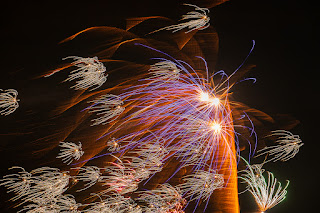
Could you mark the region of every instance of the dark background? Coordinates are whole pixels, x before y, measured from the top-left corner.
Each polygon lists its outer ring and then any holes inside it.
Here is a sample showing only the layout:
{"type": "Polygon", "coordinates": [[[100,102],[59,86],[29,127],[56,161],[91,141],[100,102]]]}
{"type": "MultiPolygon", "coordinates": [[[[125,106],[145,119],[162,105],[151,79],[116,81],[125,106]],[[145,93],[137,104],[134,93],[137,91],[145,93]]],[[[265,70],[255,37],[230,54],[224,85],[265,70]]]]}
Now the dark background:
{"type": "MultiPolygon", "coordinates": [[[[232,0],[210,9],[211,24],[216,28],[220,38],[220,47],[218,68],[223,69],[230,74],[243,60],[247,56],[252,44],[252,40],[256,40],[256,46],[247,62],[258,65],[250,73],[251,77],[258,78],[256,84],[246,83],[240,87],[236,97],[239,101],[272,115],[287,114],[301,121],[291,132],[300,135],[304,143],[298,155],[293,159],[287,162],[274,164],[271,169],[282,183],[287,179],[291,180],[286,200],[268,212],[287,212],[313,212],[317,211],[315,207],[318,201],[319,179],[318,110],[318,100],[319,96],[318,81],[319,72],[315,65],[319,43],[316,39],[316,5],[310,5],[307,1],[289,0],[273,0],[267,1],[245,0],[238,1],[232,0]]],[[[159,15],[178,20],[182,12],[181,7],[182,1],[161,1],[139,0],[126,2],[105,0],[103,1],[68,1],[62,2],[50,1],[34,4],[29,1],[7,1],[1,5],[1,47],[0,88],[18,88],[22,90],[27,76],[34,75],[42,70],[47,70],[53,63],[50,57],[56,60],[58,42],[67,37],[86,28],[94,26],[113,26],[125,29],[125,17],[138,17],[159,15]]],[[[1,154],[1,173],[11,166],[6,162],[14,162],[14,155],[7,156],[2,147],[1,154]]],[[[7,205],[7,198],[3,192],[0,196],[1,204],[0,209],[7,205]]],[[[25,159],[26,164],[33,164],[25,159]]],[[[6,139],[2,136],[0,143],[6,139]]],[[[246,210],[251,210],[249,205],[246,210]]]]}

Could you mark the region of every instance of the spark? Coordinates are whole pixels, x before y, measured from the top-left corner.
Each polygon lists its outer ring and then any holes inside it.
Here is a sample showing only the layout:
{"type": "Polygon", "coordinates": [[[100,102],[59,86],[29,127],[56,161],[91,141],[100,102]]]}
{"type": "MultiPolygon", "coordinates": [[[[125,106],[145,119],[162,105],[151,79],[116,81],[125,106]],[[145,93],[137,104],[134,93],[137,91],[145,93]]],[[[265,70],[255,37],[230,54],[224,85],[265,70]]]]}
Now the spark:
{"type": "Polygon", "coordinates": [[[275,132],[274,130],[270,136],[278,136],[278,138],[275,142],[277,143],[277,145],[266,147],[258,151],[259,154],[256,157],[267,154],[273,156],[273,157],[264,163],[272,161],[275,162],[280,160],[281,161],[286,161],[294,157],[299,151],[299,149],[303,144],[299,136],[297,135],[293,135],[291,132],[283,130],[276,130],[275,132]]]}
{"type": "Polygon", "coordinates": [[[18,166],[14,166],[14,167],[9,168],[9,170],[14,169],[18,169],[22,170],[20,171],[16,174],[12,174],[4,176],[0,181],[0,186],[4,186],[8,189],[8,193],[13,192],[17,195],[10,199],[14,201],[15,201],[28,194],[30,190],[31,185],[33,182],[33,180],[30,173],[24,170],[26,169],[23,168],[18,166]]]}
{"type": "Polygon", "coordinates": [[[17,100],[18,92],[14,89],[10,89],[4,90],[0,89],[0,115],[2,115],[6,116],[14,112],[19,106],[18,102],[19,100],[18,98],[17,100]]]}
{"type": "Polygon", "coordinates": [[[144,212],[149,213],[153,213],[174,212],[179,212],[182,210],[183,206],[186,202],[185,200],[182,196],[180,191],[179,188],[174,187],[167,183],[166,184],[162,184],[160,185],[155,189],[147,191],[140,192],[140,196],[139,196],[138,200],[147,203],[147,207],[144,208],[144,212]]]}
{"type": "Polygon", "coordinates": [[[82,181],[86,182],[84,186],[86,186],[77,192],[85,190],[89,188],[98,182],[102,181],[103,179],[102,173],[100,171],[101,169],[95,166],[85,166],[87,167],[76,168],[74,169],[79,169],[79,174],[75,176],[75,179],[78,181],[82,181]]]}
{"type": "Polygon", "coordinates": [[[219,98],[215,97],[212,97],[208,92],[200,91],[199,97],[200,101],[204,102],[213,106],[217,106],[215,107],[219,106],[220,102],[219,98]]]}
{"type": "Polygon", "coordinates": [[[110,195],[105,199],[102,199],[99,195],[95,194],[95,195],[99,197],[100,201],[98,202],[91,203],[86,206],[89,206],[89,208],[83,210],[84,213],[142,213],[142,210],[139,205],[138,205],[130,198],[124,197],[117,193],[110,195]]]}
{"type": "Polygon", "coordinates": [[[99,117],[92,120],[93,123],[92,126],[96,125],[105,124],[109,123],[116,119],[116,118],[126,109],[120,105],[123,105],[123,102],[119,96],[114,95],[110,94],[106,94],[99,97],[99,98],[89,102],[94,104],[89,107],[88,108],[90,113],[96,113],[99,117]]]}
{"type": "Polygon", "coordinates": [[[107,150],[111,152],[115,152],[120,150],[120,146],[119,144],[114,137],[109,141],[108,141],[106,145],[107,145],[107,150]]]}
{"type": "Polygon", "coordinates": [[[184,183],[177,185],[177,186],[185,196],[186,198],[190,198],[190,201],[195,200],[202,199],[205,201],[209,199],[214,190],[220,189],[224,187],[224,179],[222,174],[217,174],[215,170],[210,171],[196,170],[193,174],[185,176],[182,178],[184,182],[184,183]]]}
{"type": "Polygon", "coordinates": [[[118,158],[114,156],[119,162],[120,163],[113,163],[115,162],[110,163],[111,165],[105,168],[105,173],[109,174],[108,175],[104,177],[102,182],[105,185],[110,187],[101,193],[104,194],[110,192],[116,192],[120,194],[125,194],[127,193],[136,191],[138,188],[139,180],[136,175],[136,171],[133,169],[127,166],[118,158]]]}
{"type": "Polygon", "coordinates": [[[180,21],[184,21],[184,22],[174,25],[167,26],[152,32],[151,33],[157,32],[163,30],[172,30],[172,33],[174,33],[181,30],[187,27],[187,31],[184,33],[188,33],[195,30],[202,30],[208,28],[210,25],[209,20],[210,22],[210,19],[208,15],[209,11],[207,8],[202,8],[192,4],[183,4],[188,6],[195,7],[195,11],[188,12],[187,14],[183,15],[180,21]]]}
{"type": "Polygon", "coordinates": [[[129,152],[128,154],[138,156],[138,157],[127,156],[126,159],[132,160],[131,161],[130,166],[138,171],[142,172],[146,172],[146,174],[159,172],[162,170],[163,162],[166,156],[169,154],[167,149],[161,145],[159,144],[154,144],[150,143],[142,146],[134,150],[129,152]]]}
{"type": "MultiPolygon", "coordinates": [[[[98,59],[97,57],[89,58],[91,57],[85,58],[77,56],[69,56],[65,58],[63,58],[63,60],[71,58],[75,61],[71,63],[76,69],[72,71],[71,70],[69,77],[63,82],[77,80],[75,85],[70,87],[71,88],[77,90],[84,90],[93,87],[90,91],[98,88],[103,85],[103,84],[107,79],[106,68],[98,59]]],[[[51,73],[49,76],[52,75],[51,73]]]]}
{"type": "Polygon", "coordinates": [[[165,60],[158,62],[150,66],[149,72],[154,76],[151,77],[146,79],[154,80],[152,81],[154,82],[167,82],[174,81],[178,79],[179,79],[181,70],[179,69],[175,63],[169,60],[165,60]]]}
{"type": "Polygon", "coordinates": [[[73,195],[67,194],[69,195],[63,195],[57,198],[56,204],[59,206],[59,212],[77,213],[79,213],[81,212],[77,209],[82,205],[79,203],[77,203],[73,195]]]}
{"type": "Polygon", "coordinates": [[[11,199],[16,200],[21,199],[22,202],[19,205],[23,204],[27,202],[32,204],[24,207],[21,211],[29,209],[34,209],[31,211],[38,212],[42,212],[39,210],[43,209],[48,212],[53,209],[49,204],[55,203],[56,199],[62,195],[68,188],[69,181],[70,177],[67,172],[60,172],[59,169],[47,167],[43,167],[35,169],[30,172],[21,167],[16,166],[9,169],[20,169],[21,171],[15,174],[6,175],[0,180],[1,184],[7,188],[8,192],[13,192],[17,195],[11,199]]]}
{"type": "Polygon", "coordinates": [[[272,173],[267,171],[268,177],[267,181],[263,175],[264,170],[263,170],[261,165],[249,165],[247,161],[245,161],[247,165],[247,170],[243,170],[238,173],[242,174],[238,177],[245,182],[244,183],[248,184],[247,189],[253,196],[258,206],[260,211],[265,211],[270,209],[284,200],[287,193],[286,189],[289,185],[289,181],[287,179],[287,183],[283,189],[281,183],[277,181],[277,180],[272,173]]]}
{"type": "Polygon", "coordinates": [[[209,102],[210,98],[209,99],[209,94],[206,92],[201,92],[200,95],[200,101],[207,102],[209,102]]]}
{"type": "Polygon", "coordinates": [[[30,173],[32,174],[34,182],[30,189],[29,193],[25,196],[22,200],[30,202],[39,203],[49,203],[53,201],[68,189],[69,181],[71,177],[67,172],[61,172],[58,168],[42,167],[32,170],[30,173]]]}
{"type": "Polygon", "coordinates": [[[60,145],[59,145],[62,149],[61,148],[60,152],[56,158],[62,158],[62,161],[68,165],[74,160],[79,160],[80,158],[84,153],[84,151],[82,151],[82,145],[80,141],[78,146],[74,143],[70,142],[60,142],[60,145]]]}
{"type": "Polygon", "coordinates": [[[222,128],[220,124],[216,122],[213,122],[210,127],[211,127],[211,129],[215,132],[213,133],[218,134],[221,130],[222,128]]]}

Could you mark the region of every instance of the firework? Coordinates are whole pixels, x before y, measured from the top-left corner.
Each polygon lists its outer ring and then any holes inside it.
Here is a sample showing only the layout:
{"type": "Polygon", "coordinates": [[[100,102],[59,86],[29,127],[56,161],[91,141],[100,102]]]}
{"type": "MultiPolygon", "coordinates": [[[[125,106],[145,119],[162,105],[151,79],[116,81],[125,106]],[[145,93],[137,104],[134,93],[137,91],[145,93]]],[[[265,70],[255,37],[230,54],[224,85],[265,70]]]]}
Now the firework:
{"type": "MultiPolygon", "coordinates": [[[[24,209],[50,209],[50,205],[68,189],[68,187],[70,176],[65,172],[60,172],[59,169],[47,167],[43,167],[32,170],[30,173],[25,171],[25,169],[21,167],[13,167],[10,169],[18,169],[23,170],[15,174],[7,175],[3,177],[1,185],[3,185],[8,189],[8,193],[13,192],[17,195],[11,199],[16,200],[21,199],[22,203],[20,205],[24,203],[32,203],[24,207],[24,209]]],[[[37,212],[36,210],[32,211],[37,212]]]]}
{"type": "MultiPolygon", "coordinates": [[[[134,150],[129,152],[128,154],[137,156],[139,157],[129,156],[125,156],[127,157],[125,158],[130,160],[130,166],[140,171],[141,172],[145,172],[145,174],[158,172],[162,170],[163,162],[165,158],[168,154],[168,150],[160,144],[156,144],[150,143],[151,144],[146,144],[134,150]]],[[[142,176],[146,176],[144,175],[139,175],[142,176]]]]}
{"type": "Polygon", "coordinates": [[[94,104],[89,107],[85,109],[88,109],[90,113],[94,113],[98,116],[100,117],[93,119],[92,120],[93,123],[92,126],[96,125],[105,124],[106,124],[113,121],[114,120],[126,109],[120,105],[123,105],[123,102],[119,96],[114,95],[110,94],[106,94],[101,96],[97,99],[89,102],[94,104]]]}
{"type": "Polygon", "coordinates": [[[160,185],[155,189],[147,191],[141,192],[140,193],[139,200],[144,202],[148,205],[144,208],[144,212],[148,213],[155,212],[153,213],[174,212],[181,212],[182,208],[186,201],[182,197],[181,193],[178,188],[174,187],[169,184],[164,184],[160,185]]]}
{"type": "Polygon", "coordinates": [[[195,30],[202,30],[208,28],[210,25],[209,20],[210,22],[210,19],[207,14],[210,12],[207,8],[202,8],[192,4],[183,4],[188,6],[195,7],[195,11],[188,12],[185,16],[184,14],[180,20],[185,22],[174,25],[171,25],[157,30],[152,32],[152,33],[157,32],[163,30],[170,30],[174,33],[181,30],[187,27],[187,31],[184,33],[188,33],[195,30]]]}
{"type": "MultiPolygon", "coordinates": [[[[103,85],[103,84],[107,79],[108,74],[105,74],[106,70],[106,67],[100,61],[99,62],[98,57],[89,58],[91,57],[85,58],[77,56],[69,56],[65,58],[62,59],[64,60],[68,59],[72,59],[75,61],[71,63],[71,66],[73,66],[77,69],[72,70],[69,75],[68,78],[63,81],[63,82],[76,80],[76,84],[70,87],[71,88],[77,90],[83,90],[91,88],[90,90],[93,90],[98,88],[103,85]]],[[[58,69],[49,74],[48,74],[43,77],[49,77],[58,72],[70,66],[68,66],[61,69],[58,69]]]]}
{"type": "Polygon", "coordinates": [[[0,89],[0,115],[8,115],[14,112],[19,106],[18,102],[19,100],[18,98],[17,100],[18,92],[14,89],[10,89],[4,90],[0,89]]]}
{"type": "Polygon", "coordinates": [[[183,178],[184,183],[178,185],[177,187],[181,189],[182,193],[184,194],[186,198],[190,198],[192,200],[197,200],[202,199],[205,201],[209,199],[214,190],[220,189],[224,187],[224,180],[223,175],[219,174],[214,171],[204,171],[198,170],[193,173],[195,174],[188,175],[184,177],[183,178]]]}
{"type": "Polygon", "coordinates": [[[8,193],[13,192],[17,195],[10,199],[13,200],[17,200],[25,195],[27,195],[29,193],[31,184],[34,182],[32,177],[30,173],[26,171],[25,170],[24,168],[16,166],[9,168],[9,170],[14,169],[20,169],[21,171],[16,174],[12,174],[4,176],[3,179],[0,179],[0,185],[1,185],[5,186],[8,190],[8,193]]]}
{"type": "MultiPolygon", "coordinates": [[[[231,87],[242,80],[237,79],[241,73],[236,73],[244,63],[253,49],[239,67],[230,76],[223,71],[209,72],[208,64],[202,56],[209,54],[208,48],[202,51],[201,44],[212,45],[206,40],[207,35],[213,36],[209,40],[215,42],[214,50],[218,42],[216,31],[193,36],[196,31],[205,29],[209,27],[208,9],[185,3],[195,9],[182,16],[180,24],[168,26],[152,32],[163,31],[173,31],[164,39],[149,38],[145,39],[137,37],[140,28],[134,28],[134,33],[110,27],[90,27],[64,40],[77,43],[77,36],[84,38],[88,35],[93,38],[97,35],[106,40],[96,48],[92,48],[99,57],[88,57],[70,56],[62,59],[74,61],[63,65],[44,77],[48,77],[63,70],[71,70],[64,82],[75,83],[69,88],[80,91],[71,93],[74,97],[59,109],[80,110],[73,114],[75,121],[63,133],[64,139],[58,138],[55,142],[75,137],[86,143],[86,156],[82,150],[82,143],[60,142],[60,152],[56,158],[61,158],[62,162],[72,166],[77,165],[71,172],[63,172],[55,168],[43,167],[27,172],[21,167],[12,167],[12,169],[21,169],[17,173],[4,176],[0,184],[16,195],[11,200],[20,200],[19,205],[25,204],[19,212],[33,212],[136,213],[183,213],[193,207],[193,212],[211,210],[231,213],[239,212],[237,181],[237,162],[243,147],[240,141],[243,136],[250,146],[249,155],[253,157],[256,147],[251,150],[251,137],[256,137],[254,123],[246,112],[247,108],[233,101],[231,95],[231,87]],[[87,92],[101,87],[107,80],[106,68],[102,62],[109,62],[114,81],[97,92],[87,92]],[[170,39],[178,45],[172,47],[170,42],[166,43],[170,39]],[[138,73],[137,76],[126,76],[130,73],[138,73]],[[144,52],[140,59],[139,50],[144,52]],[[146,54],[149,61],[144,63],[146,54]],[[182,30],[186,32],[172,34],[182,30]],[[86,193],[93,190],[98,190],[93,193],[86,193]]],[[[271,208],[284,199],[288,183],[284,189],[269,171],[267,181],[263,174],[262,164],[248,166],[247,170],[241,171],[241,178],[247,185],[246,191],[250,191],[258,204],[261,211],[271,208]]],[[[287,160],[295,156],[302,145],[300,138],[286,131],[275,131],[271,136],[279,136],[278,145],[259,150],[260,154],[273,156],[270,161],[287,160]]],[[[1,114],[7,115],[15,110],[17,93],[6,90],[7,98],[3,104],[0,99],[1,114]]],[[[58,110],[54,112],[54,120],[69,114],[58,110]]],[[[138,19],[134,22],[139,24],[150,18],[138,19]]]]}
{"type": "Polygon", "coordinates": [[[114,137],[109,141],[107,143],[107,150],[111,152],[115,152],[120,150],[120,146],[119,144],[114,137]]]}
{"type": "Polygon", "coordinates": [[[152,81],[154,82],[161,82],[174,81],[178,79],[179,79],[180,74],[181,70],[176,66],[176,64],[169,60],[165,60],[156,63],[150,66],[149,72],[152,74],[152,77],[146,79],[154,80],[152,81]]]}
{"type": "Polygon", "coordinates": [[[60,142],[60,145],[59,145],[62,149],[61,148],[60,152],[56,158],[62,158],[62,161],[68,165],[74,160],[79,160],[80,158],[84,153],[84,151],[82,151],[82,145],[80,141],[78,146],[74,143],[70,142],[60,142]]]}
{"type": "Polygon", "coordinates": [[[86,182],[84,186],[86,186],[85,187],[77,191],[82,191],[87,189],[89,188],[98,182],[102,181],[103,179],[102,173],[100,171],[101,169],[95,166],[85,166],[87,167],[76,168],[74,169],[79,169],[79,174],[75,176],[75,180],[80,181],[86,182]]]}
{"type": "Polygon", "coordinates": [[[88,207],[83,210],[84,213],[102,213],[100,212],[107,213],[142,213],[142,211],[139,205],[138,205],[130,198],[123,197],[123,196],[117,193],[113,193],[112,196],[107,196],[107,198],[103,200],[100,196],[95,194],[100,200],[99,202],[95,202],[88,205],[86,206],[88,207]]]}
{"type": "Polygon", "coordinates": [[[273,156],[273,157],[264,163],[272,161],[275,162],[280,160],[281,161],[286,161],[294,157],[299,151],[299,149],[303,144],[299,136],[297,135],[293,135],[291,132],[283,130],[276,130],[275,132],[274,130],[270,136],[278,136],[278,138],[275,142],[277,145],[266,147],[258,151],[259,154],[256,157],[267,154],[268,155],[273,156]]]}
{"type": "Polygon", "coordinates": [[[138,188],[139,180],[136,175],[136,171],[133,169],[125,165],[119,158],[115,157],[119,162],[117,163],[112,162],[109,166],[105,168],[105,173],[108,174],[103,179],[103,184],[109,187],[100,194],[105,194],[111,192],[115,192],[121,194],[125,194],[127,193],[136,191],[138,188]]]}
{"type": "Polygon", "coordinates": [[[289,180],[283,189],[281,183],[277,181],[277,180],[271,172],[267,172],[268,176],[267,181],[263,175],[264,170],[263,170],[261,165],[250,165],[245,161],[247,164],[247,170],[243,170],[238,173],[242,174],[238,177],[245,182],[244,183],[248,184],[247,189],[253,196],[259,208],[259,210],[263,212],[270,209],[284,200],[287,193],[286,189],[289,184],[289,180]]]}
{"type": "Polygon", "coordinates": [[[33,185],[31,186],[29,191],[22,200],[26,202],[42,203],[50,203],[58,197],[68,189],[69,181],[70,177],[67,172],[61,172],[58,168],[42,167],[33,170],[30,172],[33,177],[33,185]]]}

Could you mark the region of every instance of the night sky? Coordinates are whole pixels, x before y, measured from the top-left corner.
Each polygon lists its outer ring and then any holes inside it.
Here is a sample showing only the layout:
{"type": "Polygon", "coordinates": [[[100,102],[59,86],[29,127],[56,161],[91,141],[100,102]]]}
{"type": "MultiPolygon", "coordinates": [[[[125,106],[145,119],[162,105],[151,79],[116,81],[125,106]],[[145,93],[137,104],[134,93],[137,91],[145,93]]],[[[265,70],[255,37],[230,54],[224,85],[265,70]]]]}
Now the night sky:
{"type": "MultiPolygon", "coordinates": [[[[234,95],[237,100],[276,117],[286,115],[300,121],[291,131],[295,134],[299,134],[304,144],[297,156],[284,164],[280,162],[267,166],[283,184],[287,178],[291,181],[286,200],[268,212],[276,213],[315,212],[315,206],[318,202],[319,180],[318,147],[318,100],[319,95],[318,78],[318,70],[316,70],[316,49],[319,43],[316,39],[316,6],[308,4],[304,1],[292,0],[275,0],[267,1],[245,0],[232,0],[210,9],[211,24],[219,34],[220,44],[218,63],[218,69],[223,69],[229,74],[240,65],[249,52],[253,39],[257,43],[247,62],[257,66],[248,74],[257,79],[256,84],[244,83],[234,95]]],[[[125,29],[125,18],[160,15],[178,20],[181,14],[181,4],[188,1],[163,1],[137,0],[127,4],[123,1],[104,1],[77,1],[67,1],[59,3],[55,1],[44,1],[39,4],[33,4],[29,1],[7,1],[1,5],[1,67],[0,88],[17,88],[21,90],[26,83],[25,79],[51,67],[57,58],[59,49],[58,42],[71,35],[91,26],[112,26],[125,29]]],[[[0,134],[1,176],[5,174],[7,170],[15,161],[15,156],[7,154],[8,143],[16,139],[6,136],[9,127],[4,128],[8,118],[0,117],[0,124],[1,130],[0,134]]],[[[8,204],[3,201],[8,199],[0,197],[1,203],[0,208],[8,204]]],[[[26,157],[25,164],[32,164],[26,157]]]]}

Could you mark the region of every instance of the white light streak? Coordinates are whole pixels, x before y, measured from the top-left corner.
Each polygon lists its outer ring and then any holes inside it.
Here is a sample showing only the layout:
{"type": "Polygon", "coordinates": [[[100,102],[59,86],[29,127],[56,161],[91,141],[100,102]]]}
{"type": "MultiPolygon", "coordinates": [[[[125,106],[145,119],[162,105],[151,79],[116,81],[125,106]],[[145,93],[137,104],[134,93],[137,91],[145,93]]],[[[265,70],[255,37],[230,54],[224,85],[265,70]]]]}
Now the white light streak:
{"type": "Polygon", "coordinates": [[[67,172],[63,172],[59,171],[60,170],[56,168],[44,167],[43,167],[32,170],[30,173],[32,174],[34,180],[29,192],[23,199],[26,202],[31,202],[43,204],[45,203],[49,203],[53,201],[68,189],[69,182],[70,176],[67,172]]]}
{"type": "Polygon", "coordinates": [[[81,213],[80,212],[78,209],[81,205],[80,203],[77,203],[73,195],[67,194],[69,195],[63,195],[57,198],[56,203],[59,207],[59,212],[77,213],[81,213]]]}
{"type": "Polygon", "coordinates": [[[159,144],[155,144],[149,143],[151,144],[146,144],[134,150],[129,152],[129,153],[139,157],[133,157],[127,156],[127,157],[131,162],[130,161],[130,166],[138,171],[146,173],[145,174],[145,175],[140,174],[136,174],[139,176],[143,176],[142,177],[151,173],[154,173],[159,172],[162,170],[163,162],[164,158],[169,154],[168,150],[166,148],[159,144]]]}
{"type": "Polygon", "coordinates": [[[0,115],[2,115],[6,116],[14,112],[19,106],[18,102],[19,100],[18,98],[17,100],[18,92],[14,89],[10,89],[4,90],[0,89],[0,115]]]}

